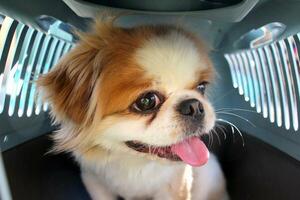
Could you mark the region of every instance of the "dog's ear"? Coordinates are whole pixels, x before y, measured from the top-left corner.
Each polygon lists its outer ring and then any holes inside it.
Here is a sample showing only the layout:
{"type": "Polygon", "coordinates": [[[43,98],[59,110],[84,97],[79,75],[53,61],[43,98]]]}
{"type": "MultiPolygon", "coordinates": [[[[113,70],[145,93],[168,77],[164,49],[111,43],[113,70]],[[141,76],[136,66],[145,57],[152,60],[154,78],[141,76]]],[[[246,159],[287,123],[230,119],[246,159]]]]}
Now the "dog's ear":
{"type": "Polygon", "coordinates": [[[113,28],[112,24],[112,20],[108,21],[99,20],[94,24],[92,32],[86,33],[77,33],[81,39],[72,50],[60,60],[60,62],[47,74],[40,77],[37,83],[39,87],[40,94],[42,95],[43,99],[50,103],[51,107],[51,113],[57,123],[66,120],[81,124],[92,121],[97,105],[97,98],[96,93],[98,89],[100,80],[100,74],[103,67],[103,54],[105,54],[106,39],[110,34],[113,28]]]}
{"type": "Polygon", "coordinates": [[[87,45],[80,44],[68,54],[47,74],[39,78],[38,83],[43,98],[51,104],[53,118],[58,121],[65,120],[70,120],[76,123],[82,123],[87,120],[87,115],[91,102],[91,98],[99,76],[101,66],[97,66],[96,58],[98,53],[97,50],[92,48],[87,45]]]}

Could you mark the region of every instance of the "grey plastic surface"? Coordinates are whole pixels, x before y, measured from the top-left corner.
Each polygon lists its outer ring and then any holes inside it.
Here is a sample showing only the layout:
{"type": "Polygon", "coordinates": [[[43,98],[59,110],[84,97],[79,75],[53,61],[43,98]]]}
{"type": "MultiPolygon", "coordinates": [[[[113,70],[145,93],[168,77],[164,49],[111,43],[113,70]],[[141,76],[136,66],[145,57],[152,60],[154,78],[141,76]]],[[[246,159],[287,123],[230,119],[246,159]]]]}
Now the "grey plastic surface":
{"type": "Polygon", "coordinates": [[[109,7],[80,0],[63,0],[76,14],[82,17],[86,17],[95,18],[97,14],[109,9],[111,9],[114,11],[118,11],[139,14],[145,14],[168,15],[194,15],[201,19],[215,20],[229,22],[236,22],[240,21],[250,12],[253,7],[257,4],[258,0],[245,0],[238,4],[231,6],[223,8],[207,10],[195,11],[173,12],[157,12],[141,10],[133,10],[127,9],[113,8],[109,7]]]}
{"type": "Polygon", "coordinates": [[[0,149],[3,151],[36,137],[43,134],[51,132],[55,128],[50,125],[50,120],[47,113],[42,113],[39,115],[34,115],[30,118],[26,117],[19,118],[17,114],[10,117],[6,114],[8,110],[4,110],[5,114],[0,114],[0,149]]]}
{"type": "Polygon", "coordinates": [[[0,50],[0,72],[1,76],[0,99],[0,148],[2,151],[38,136],[52,131],[54,127],[50,126],[50,121],[47,112],[47,103],[43,104],[41,100],[37,95],[35,81],[41,73],[47,73],[49,69],[56,64],[59,58],[71,48],[73,44],[64,41],[42,33],[24,25],[8,17],[7,16],[1,25],[1,43],[3,47],[0,50]]]}
{"type": "MultiPolygon", "coordinates": [[[[253,29],[272,22],[280,22],[286,25],[286,30],[279,39],[285,38],[300,31],[299,16],[300,18],[300,1],[288,0],[285,1],[277,0],[272,1],[266,1],[256,8],[242,21],[233,25],[229,32],[225,34],[224,39],[220,46],[221,50],[219,56],[215,61],[221,70],[222,77],[228,77],[222,80],[221,88],[219,88],[220,94],[221,94],[228,90],[227,98],[223,98],[218,104],[217,107],[222,107],[239,108],[256,111],[255,109],[250,107],[249,102],[245,102],[242,96],[239,95],[237,89],[233,89],[230,77],[231,77],[227,63],[223,58],[222,53],[230,53],[239,51],[239,49],[234,48],[233,44],[242,35],[253,29]]],[[[300,160],[300,131],[295,131],[291,128],[289,131],[285,129],[285,126],[277,127],[276,123],[272,123],[267,119],[263,118],[262,114],[258,114],[250,112],[238,112],[238,114],[248,119],[255,124],[256,127],[251,126],[246,122],[237,118],[231,118],[231,120],[238,124],[239,128],[256,137],[257,137],[299,160],[300,160]]],[[[287,112],[288,110],[283,109],[282,112],[287,112]]],[[[299,108],[300,102],[297,102],[299,108]]],[[[291,114],[295,112],[292,109],[291,114]]]]}
{"type": "MultiPolygon", "coordinates": [[[[218,113],[218,110],[224,108],[231,108],[233,113],[237,114],[242,117],[250,121],[248,122],[238,117],[226,115],[227,114],[218,114],[218,117],[219,118],[223,118],[237,125],[238,128],[247,133],[258,138],[288,154],[300,161],[300,133],[292,130],[287,130],[283,127],[277,127],[276,123],[271,123],[267,117],[267,119],[263,118],[262,114],[256,113],[256,109],[250,107],[250,103],[245,101],[243,96],[239,95],[238,90],[232,86],[230,73],[229,66],[227,66],[227,63],[222,54],[216,53],[218,54],[213,55],[215,66],[219,75],[218,76],[214,85],[210,90],[210,98],[213,99],[213,104],[217,112],[218,113]],[[245,109],[245,111],[235,110],[236,109],[245,109]],[[254,126],[250,124],[253,122],[254,126]]],[[[236,130],[233,134],[239,134],[236,130]]]]}
{"type": "Polygon", "coordinates": [[[45,31],[37,24],[37,19],[42,16],[51,16],[64,22],[69,23],[79,28],[83,29],[86,27],[85,20],[79,17],[70,9],[68,7],[63,1],[59,0],[47,0],[49,1],[41,0],[0,0],[0,12],[4,15],[8,16],[34,28],[41,31],[45,31]]]}
{"type": "Polygon", "coordinates": [[[234,51],[239,49],[235,49],[233,44],[243,35],[254,29],[256,29],[272,22],[278,22],[282,23],[286,25],[286,29],[283,33],[278,39],[278,40],[294,34],[300,31],[300,27],[299,18],[300,0],[261,0],[259,6],[254,7],[244,19],[238,23],[233,24],[230,30],[224,35],[223,42],[219,45],[225,50],[223,51],[229,52],[234,51]]]}

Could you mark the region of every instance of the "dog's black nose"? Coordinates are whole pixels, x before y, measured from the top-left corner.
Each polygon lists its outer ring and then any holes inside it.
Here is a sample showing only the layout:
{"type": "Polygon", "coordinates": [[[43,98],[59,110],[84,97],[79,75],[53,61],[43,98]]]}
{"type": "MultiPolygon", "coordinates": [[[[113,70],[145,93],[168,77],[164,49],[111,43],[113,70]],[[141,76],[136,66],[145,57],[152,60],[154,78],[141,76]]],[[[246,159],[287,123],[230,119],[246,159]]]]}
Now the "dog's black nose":
{"type": "Polygon", "coordinates": [[[202,104],[199,100],[195,99],[188,99],[181,102],[178,107],[178,112],[183,115],[188,116],[194,118],[192,119],[201,120],[204,116],[204,109],[202,104]]]}

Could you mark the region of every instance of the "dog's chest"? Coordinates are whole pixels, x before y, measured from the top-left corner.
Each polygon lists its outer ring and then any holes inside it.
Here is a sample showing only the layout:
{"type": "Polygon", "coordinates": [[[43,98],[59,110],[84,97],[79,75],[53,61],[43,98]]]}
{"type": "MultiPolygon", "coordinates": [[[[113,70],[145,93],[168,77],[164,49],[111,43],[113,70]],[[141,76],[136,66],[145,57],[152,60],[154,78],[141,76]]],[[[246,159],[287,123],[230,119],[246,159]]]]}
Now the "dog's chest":
{"type": "Polygon", "coordinates": [[[106,186],[110,188],[113,192],[127,198],[140,197],[152,197],[156,193],[163,187],[164,187],[170,182],[171,182],[175,172],[176,172],[176,168],[169,166],[160,165],[155,163],[151,163],[143,165],[133,165],[124,163],[124,165],[120,165],[112,164],[100,169],[98,173],[102,183],[104,181],[106,186]]]}

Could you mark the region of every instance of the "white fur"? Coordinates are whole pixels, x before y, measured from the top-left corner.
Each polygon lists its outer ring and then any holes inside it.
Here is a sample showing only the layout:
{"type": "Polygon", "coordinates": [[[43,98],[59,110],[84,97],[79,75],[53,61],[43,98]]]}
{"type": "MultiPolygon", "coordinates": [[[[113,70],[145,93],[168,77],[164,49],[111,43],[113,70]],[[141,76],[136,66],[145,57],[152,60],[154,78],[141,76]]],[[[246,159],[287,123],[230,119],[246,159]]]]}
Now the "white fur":
{"type": "Polygon", "coordinates": [[[191,40],[184,35],[176,31],[172,31],[172,32],[164,36],[158,36],[152,38],[144,44],[141,48],[137,50],[136,54],[136,58],[137,62],[142,66],[149,75],[154,76],[156,81],[158,81],[161,85],[165,86],[168,93],[186,87],[188,83],[191,83],[197,75],[196,73],[203,69],[207,67],[201,58],[199,51],[191,40]]]}
{"type": "Polygon", "coordinates": [[[148,161],[141,158],[137,159],[136,157],[120,155],[111,155],[113,158],[106,162],[100,159],[91,165],[91,162],[87,162],[83,159],[79,160],[82,166],[82,174],[83,180],[93,200],[108,200],[113,199],[119,194],[127,200],[136,199],[144,199],[152,197],[155,200],[175,200],[175,198],[180,189],[177,184],[183,182],[187,183],[190,194],[188,196],[185,200],[218,200],[227,199],[227,195],[225,189],[225,181],[221,170],[217,161],[212,154],[208,163],[202,167],[195,168],[179,163],[167,165],[156,161],[148,161]]]}

